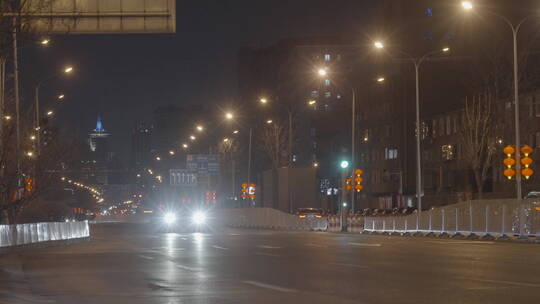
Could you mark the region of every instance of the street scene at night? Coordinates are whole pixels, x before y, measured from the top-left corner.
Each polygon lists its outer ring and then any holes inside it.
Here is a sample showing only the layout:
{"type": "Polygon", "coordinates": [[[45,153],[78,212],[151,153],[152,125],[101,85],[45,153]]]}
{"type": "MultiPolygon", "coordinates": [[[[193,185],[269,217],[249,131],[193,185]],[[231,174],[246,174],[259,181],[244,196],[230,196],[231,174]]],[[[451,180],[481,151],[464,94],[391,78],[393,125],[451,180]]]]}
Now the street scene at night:
{"type": "Polygon", "coordinates": [[[536,0],[256,0],[0,0],[0,303],[147,303],[151,304],[218,303],[540,303],[540,182],[536,170],[540,148],[540,2],[536,0]]]}

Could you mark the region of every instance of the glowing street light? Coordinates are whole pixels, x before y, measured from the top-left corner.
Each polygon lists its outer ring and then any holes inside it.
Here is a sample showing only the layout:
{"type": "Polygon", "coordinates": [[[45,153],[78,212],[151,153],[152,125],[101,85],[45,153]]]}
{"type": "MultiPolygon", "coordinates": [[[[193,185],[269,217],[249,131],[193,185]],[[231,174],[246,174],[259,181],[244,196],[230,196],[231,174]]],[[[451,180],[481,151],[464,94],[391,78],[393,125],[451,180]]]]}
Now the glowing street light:
{"type": "Polygon", "coordinates": [[[233,134],[238,134],[239,132],[239,130],[235,130],[234,129],[233,134]]]}
{"type": "Polygon", "coordinates": [[[322,68],[318,69],[318,72],[319,76],[325,76],[329,73],[328,72],[326,68],[322,68]]]}
{"type": "Polygon", "coordinates": [[[175,154],[176,153],[172,150],[170,150],[169,153],[171,156],[174,156],[175,154]]]}
{"type": "Polygon", "coordinates": [[[196,127],[197,131],[201,132],[204,131],[204,127],[201,125],[197,125],[196,127]]]}
{"type": "Polygon", "coordinates": [[[57,99],[61,101],[64,99],[65,99],[65,95],[63,94],[59,94],[61,95],[58,95],[57,99]]]}
{"type": "Polygon", "coordinates": [[[309,103],[307,104],[311,105],[315,105],[317,102],[316,100],[311,100],[307,102],[309,103]]]}
{"type": "Polygon", "coordinates": [[[158,156],[154,159],[157,161],[161,161],[161,157],[158,156]]]}
{"type": "Polygon", "coordinates": [[[235,117],[234,116],[231,112],[227,112],[225,115],[225,117],[227,120],[231,120],[235,117]]]}
{"type": "Polygon", "coordinates": [[[464,9],[469,10],[473,9],[473,7],[474,7],[472,2],[470,1],[462,1],[461,4],[464,9]]]}
{"type": "Polygon", "coordinates": [[[264,98],[260,98],[259,102],[260,100],[260,103],[265,104],[269,101],[267,99],[263,97],[264,98]]]}
{"type": "Polygon", "coordinates": [[[51,116],[55,113],[51,110],[47,112],[46,114],[47,116],[51,116]]]}
{"type": "Polygon", "coordinates": [[[182,143],[182,147],[185,149],[187,149],[189,147],[188,144],[184,143],[183,145],[182,143]]]}
{"type": "Polygon", "coordinates": [[[383,49],[384,48],[384,44],[380,41],[378,41],[374,42],[374,44],[375,48],[379,49],[383,49]]]}
{"type": "Polygon", "coordinates": [[[67,66],[64,70],[64,72],[68,74],[72,72],[73,72],[74,68],[71,66],[67,66]]]}
{"type": "Polygon", "coordinates": [[[29,151],[25,154],[29,157],[33,157],[34,155],[35,154],[31,151],[29,151]]]}
{"type": "Polygon", "coordinates": [[[9,115],[5,115],[7,116],[4,116],[4,118],[7,122],[8,121],[12,119],[12,116],[9,115]]]}
{"type": "Polygon", "coordinates": [[[268,124],[272,124],[273,122],[274,121],[270,119],[265,122],[268,124]]]}
{"type": "Polygon", "coordinates": [[[224,137],[223,142],[228,142],[229,140],[229,138],[225,138],[224,137]]]}
{"type": "Polygon", "coordinates": [[[30,140],[33,141],[37,138],[35,137],[37,136],[33,135],[31,137],[30,135],[30,140]]]}
{"type": "Polygon", "coordinates": [[[190,140],[194,141],[195,139],[196,141],[196,137],[194,135],[190,135],[190,140]]]}
{"type": "Polygon", "coordinates": [[[46,38],[45,38],[41,40],[40,43],[41,45],[45,46],[49,45],[50,41],[50,39],[46,38]]]}
{"type": "Polygon", "coordinates": [[[385,77],[379,77],[378,79],[377,77],[377,82],[381,83],[385,81],[385,77]]]}
{"type": "Polygon", "coordinates": [[[349,162],[345,160],[343,160],[342,162],[341,160],[340,167],[343,169],[345,169],[349,167],[349,162]]]}
{"type": "Polygon", "coordinates": [[[315,168],[319,167],[319,163],[318,162],[314,162],[313,164],[313,168],[314,166],[315,168]]]}

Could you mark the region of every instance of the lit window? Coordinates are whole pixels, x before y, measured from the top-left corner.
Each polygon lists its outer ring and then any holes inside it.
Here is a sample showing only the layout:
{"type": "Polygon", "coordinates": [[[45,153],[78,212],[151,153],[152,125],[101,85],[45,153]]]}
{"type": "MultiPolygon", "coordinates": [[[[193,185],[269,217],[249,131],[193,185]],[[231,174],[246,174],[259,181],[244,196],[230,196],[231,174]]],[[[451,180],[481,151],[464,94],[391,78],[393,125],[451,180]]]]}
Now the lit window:
{"type": "Polygon", "coordinates": [[[325,61],[330,61],[331,59],[331,55],[329,54],[325,54],[324,57],[325,61]]]}
{"type": "Polygon", "coordinates": [[[311,90],[311,97],[314,97],[315,98],[319,96],[319,94],[317,90],[313,90],[312,92],[311,90]]]}
{"type": "Polygon", "coordinates": [[[326,92],[325,95],[326,98],[330,98],[331,96],[331,92],[326,92]]]}
{"type": "Polygon", "coordinates": [[[433,16],[433,10],[432,8],[428,8],[425,10],[425,14],[430,17],[433,16]]]}
{"type": "Polygon", "coordinates": [[[324,84],[325,82],[325,86],[330,86],[331,83],[330,79],[325,79],[324,84]]]}
{"type": "Polygon", "coordinates": [[[296,156],[298,155],[293,155],[292,157],[292,161],[295,162],[296,162],[298,157],[296,156]]]}

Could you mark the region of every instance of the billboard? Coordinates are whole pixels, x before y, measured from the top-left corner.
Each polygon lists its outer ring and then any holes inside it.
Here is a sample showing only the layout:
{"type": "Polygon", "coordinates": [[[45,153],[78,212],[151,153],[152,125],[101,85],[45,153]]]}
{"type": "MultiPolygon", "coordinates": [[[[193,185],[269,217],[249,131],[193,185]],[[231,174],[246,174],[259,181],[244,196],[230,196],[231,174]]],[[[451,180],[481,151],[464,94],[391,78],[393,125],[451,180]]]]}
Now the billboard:
{"type": "Polygon", "coordinates": [[[36,5],[29,4],[29,15],[37,31],[55,34],[107,34],[174,33],[176,29],[176,0],[54,0],[44,6],[42,0],[27,0],[36,5]]]}

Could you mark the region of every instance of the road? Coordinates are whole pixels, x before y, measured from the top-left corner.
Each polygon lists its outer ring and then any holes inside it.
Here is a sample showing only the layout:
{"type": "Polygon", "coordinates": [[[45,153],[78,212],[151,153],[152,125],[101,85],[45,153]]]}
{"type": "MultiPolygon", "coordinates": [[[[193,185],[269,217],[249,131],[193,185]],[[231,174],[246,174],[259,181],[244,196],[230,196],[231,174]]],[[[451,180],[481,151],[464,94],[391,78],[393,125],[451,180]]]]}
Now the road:
{"type": "Polygon", "coordinates": [[[160,234],[150,233],[146,224],[101,224],[92,226],[92,240],[49,246],[29,247],[1,253],[0,258],[0,303],[62,303],[77,304],[96,303],[103,304],[116,303],[144,304],[217,303],[375,303],[463,303],[540,303],[540,245],[535,244],[484,242],[427,238],[414,238],[327,233],[233,230],[222,229],[214,233],[160,234]]]}

